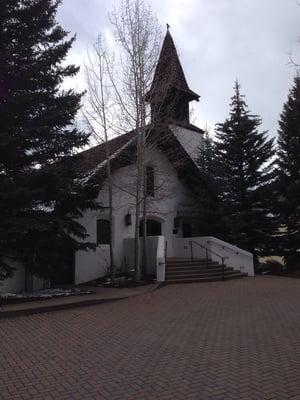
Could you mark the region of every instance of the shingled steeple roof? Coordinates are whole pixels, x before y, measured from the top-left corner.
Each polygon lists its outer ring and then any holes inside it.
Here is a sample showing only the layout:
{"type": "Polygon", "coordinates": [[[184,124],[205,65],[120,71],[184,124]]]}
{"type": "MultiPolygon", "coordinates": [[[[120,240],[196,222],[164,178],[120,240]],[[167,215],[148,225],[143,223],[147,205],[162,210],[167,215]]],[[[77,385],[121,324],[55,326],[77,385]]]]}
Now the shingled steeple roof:
{"type": "Polygon", "coordinates": [[[156,68],[154,78],[149,92],[146,99],[152,103],[158,101],[161,97],[166,95],[166,92],[172,89],[178,90],[186,95],[189,99],[189,101],[194,100],[198,101],[200,96],[191,90],[188,85],[181,65],[173,39],[168,28],[162,47],[156,68]]]}

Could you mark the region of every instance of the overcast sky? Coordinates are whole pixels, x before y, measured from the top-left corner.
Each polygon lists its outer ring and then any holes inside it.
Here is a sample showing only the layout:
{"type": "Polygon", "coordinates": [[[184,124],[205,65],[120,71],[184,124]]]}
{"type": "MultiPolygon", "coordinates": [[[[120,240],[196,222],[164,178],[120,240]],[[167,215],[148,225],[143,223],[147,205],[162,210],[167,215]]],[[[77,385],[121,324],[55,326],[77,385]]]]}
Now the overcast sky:
{"type": "MultiPolygon", "coordinates": [[[[171,31],[190,88],[202,96],[199,103],[193,102],[198,125],[203,128],[207,124],[211,127],[218,122],[222,122],[228,114],[230,98],[233,93],[234,80],[238,77],[251,112],[261,115],[263,122],[263,128],[269,131],[272,136],[276,135],[278,118],[294,77],[295,69],[288,65],[290,51],[300,62],[300,6],[295,0],[153,0],[149,2],[163,27],[167,21],[171,27],[171,31]]],[[[110,29],[107,15],[113,2],[109,0],[64,0],[59,10],[58,19],[64,28],[77,35],[77,40],[69,56],[69,60],[79,65],[83,65],[87,47],[93,43],[97,35],[102,29],[110,29]]],[[[74,87],[80,89],[84,87],[83,77],[81,73],[72,83],[74,87]]]]}

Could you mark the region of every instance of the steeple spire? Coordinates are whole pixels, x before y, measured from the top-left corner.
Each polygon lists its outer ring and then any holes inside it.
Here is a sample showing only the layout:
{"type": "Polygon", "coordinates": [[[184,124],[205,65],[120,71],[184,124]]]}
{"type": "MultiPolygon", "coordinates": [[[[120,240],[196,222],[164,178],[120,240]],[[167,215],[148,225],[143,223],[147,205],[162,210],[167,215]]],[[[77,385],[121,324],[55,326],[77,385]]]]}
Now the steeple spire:
{"type": "Polygon", "coordinates": [[[169,31],[169,26],[167,23],[167,31],[164,40],[155,72],[153,81],[150,90],[147,95],[146,100],[151,103],[153,119],[168,120],[183,122],[189,122],[189,102],[193,100],[198,101],[200,96],[191,90],[188,85],[171,35],[169,31]]]}

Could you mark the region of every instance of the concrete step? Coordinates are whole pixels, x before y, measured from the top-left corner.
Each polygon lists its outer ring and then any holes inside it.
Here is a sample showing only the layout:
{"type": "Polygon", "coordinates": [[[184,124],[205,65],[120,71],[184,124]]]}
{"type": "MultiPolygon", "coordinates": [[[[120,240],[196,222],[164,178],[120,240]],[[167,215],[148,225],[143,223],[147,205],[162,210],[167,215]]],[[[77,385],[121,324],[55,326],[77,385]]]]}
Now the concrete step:
{"type": "Polygon", "coordinates": [[[166,261],[168,263],[179,263],[193,261],[197,262],[198,261],[206,261],[206,258],[192,258],[194,259],[188,258],[168,258],[167,256],[166,261]]]}
{"type": "Polygon", "coordinates": [[[235,270],[231,267],[226,267],[215,261],[203,259],[194,259],[192,260],[188,258],[167,258],[166,263],[166,283],[182,283],[203,282],[218,281],[241,278],[248,275],[243,273],[238,270],[235,270]]]}
{"type": "Polygon", "coordinates": [[[217,276],[196,277],[186,277],[178,278],[174,279],[174,278],[166,280],[166,284],[171,284],[188,283],[207,282],[226,281],[228,280],[241,278],[247,276],[247,274],[238,272],[234,272],[236,273],[225,275],[223,280],[223,276],[218,274],[217,276]]]}
{"type": "Polygon", "coordinates": [[[174,267],[178,266],[193,265],[198,266],[196,265],[202,266],[216,264],[220,264],[216,261],[214,261],[208,260],[210,261],[203,260],[199,260],[195,261],[187,260],[188,261],[176,262],[168,262],[167,260],[166,265],[169,266],[174,266],[174,267]]]}
{"type": "Polygon", "coordinates": [[[166,265],[166,271],[177,271],[196,270],[206,270],[217,269],[221,268],[222,270],[222,265],[221,265],[217,263],[212,263],[214,264],[204,265],[175,265],[177,266],[170,265],[166,265]]]}
{"type": "MultiPolygon", "coordinates": [[[[173,262],[180,261],[178,262],[184,261],[188,261],[192,259],[189,257],[167,257],[166,260],[168,261],[172,261],[170,262],[175,261],[173,262]]],[[[201,260],[204,258],[194,258],[194,260],[201,260]]]]}
{"type": "MultiPolygon", "coordinates": [[[[213,274],[222,274],[223,272],[223,268],[219,267],[221,268],[212,268],[214,269],[207,268],[203,269],[195,268],[187,268],[180,270],[166,270],[166,277],[178,276],[194,274],[192,275],[199,275],[204,274],[202,275],[213,274]]],[[[224,273],[235,272],[232,268],[224,268],[224,273]]]]}
{"type": "MultiPolygon", "coordinates": [[[[166,279],[180,279],[184,278],[203,277],[209,277],[222,276],[223,278],[223,272],[221,271],[217,271],[215,272],[206,272],[208,273],[202,272],[193,272],[182,274],[180,274],[166,275],[166,279]]],[[[224,276],[234,275],[241,272],[237,271],[224,271],[224,276]]]]}

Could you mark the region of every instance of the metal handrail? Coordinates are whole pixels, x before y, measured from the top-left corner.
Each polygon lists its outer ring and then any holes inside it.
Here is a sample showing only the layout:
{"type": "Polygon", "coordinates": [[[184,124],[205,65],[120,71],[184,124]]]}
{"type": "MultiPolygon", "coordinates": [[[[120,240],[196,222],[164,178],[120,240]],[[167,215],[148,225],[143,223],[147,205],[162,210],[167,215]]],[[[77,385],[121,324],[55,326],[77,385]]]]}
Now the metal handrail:
{"type": "Polygon", "coordinates": [[[208,252],[220,258],[221,259],[222,271],[222,278],[224,281],[225,277],[224,269],[225,267],[225,260],[229,258],[230,257],[224,257],[213,251],[202,244],[193,240],[190,240],[189,243],[190,243],[191,253],[191,260],[195,259],[194,258],[193,255],[193,243],[206,250],[206,257],[207,269],[208,267],[208,260],[209,260],[208,256],[208,252]]]}
{"type": "Polygon", "coordinates": [[[215,241],[209,240],[207,240],[206,243],[213,243],[219,246],[223,249],[225,250],[229,250],[233,253],[237,255],[241,254],[240,253],[239,251],[234,250],[229,247],[225,245],[222,245],[215,241]]]}

